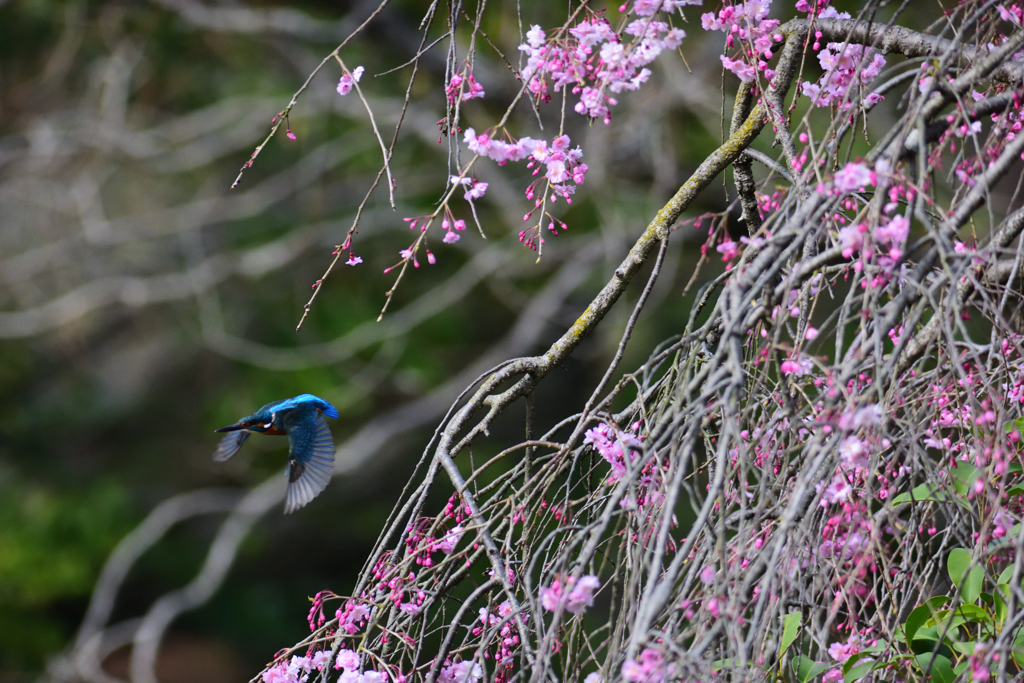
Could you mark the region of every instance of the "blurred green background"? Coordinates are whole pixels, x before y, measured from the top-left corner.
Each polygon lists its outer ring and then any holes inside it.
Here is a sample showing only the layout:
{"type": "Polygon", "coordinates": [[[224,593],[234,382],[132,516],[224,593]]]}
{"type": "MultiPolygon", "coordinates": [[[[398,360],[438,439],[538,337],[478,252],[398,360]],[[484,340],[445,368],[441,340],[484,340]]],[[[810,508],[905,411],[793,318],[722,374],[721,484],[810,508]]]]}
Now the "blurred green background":
{"type": "MultiPolygon", "coordinates": [[[[209,602],[173,621],[156,667],[161,681],[246,681],[278,651],[306,635],[307,598],[322,589],[347,591],[442,414],[466,381],[444,384],[475,367],[542,350],[572,323],[661,205],[720,139],[722,127],[721,35],[704,35],[688,13],[687,67],[677,55],[664,55],[644,89],[621,97],[611,126],[591,125],[567,108],[566,129],[592,169],[571,207],[554,207],[570,229],[547,240],[542,261],[518,243],[530,170],[481,161],[477,174],[492,185],[479,210],[486,241],[471,226],[455,246],[430,241],[438,263],[407,272],[382,323],[374,322],[396,275],[382,273],[414,238],[401,218],[431,212],[452,170],[436,122],[444,117],[445,41],[422,58],[395,153],[396,211],[380,187],[366,206],[354,248],[366,263],[333,271],[299,334],[294,327],[380,166],[381,153],[359,99],[334,92],[341,71],[331,62],[303,94],[287,122],[298,140],[275,136],[235,191],[228,188],[279,112],[322,59],[377,7],[369,2],[204,3],[193,0],[127,2],[24,0],[0,5],[0,681],[34,680],[73,639],[98,575],[113,547],[164,499],[187,491],[219,486],[245,493],[271,477],[283,482],[284,440],[254,439],[229,463],[213,463],[214,430],[268,402],[309,391],[336,404],[343,416],[331,426],[339,446],[358,433],[379,438],[313,504],[286,518],[277,504],[248,534],[224,583],[209,602]]],[[[428,1],[393,2],[342,54],[348,67],[366,66],[362,85],[387,142],[398,119],[428,1]]],[[[224,517],[221,512],[179,523],[132,567],[118,593],[113,622],[142,616],[160,596],[193,580],[224,517]]],[[[642,283],[637,281],[616,311],[536,396],[541,431],[582,406],[612,354],[642,283]]],[[[622,367],[633,367],[686,320],[695,287],[682,296],[707,234],[708,224],[678,230],[662,278],[622,367]]],[[[464,107],[462,125],[482,130],[496,123],[519,86],[495,52],[481,41],[474,71],[488,95],[464,107]]],[[[481,29],[514,65],[521,31],[515,4],[491,6],[481,29]]],[[[536,114],[524,103],[508,123],[517,136],[554,137],[560,114],[557,100],[536,114]]],[[[496,450],[523,437],[522,406],[498,423],[485,448],[496,450]]],[[[522,4],[522,25],[560,26],[566,14],[544,2],[522,4]]],[[[731,190],[719,183],[689,215],[725,208],[731,190]]],[[[129,651],[122,647],[104,661],[108,674],[126,677],[129,651]]],[[[428,42],[447,32],[446,8],[427,29],[428,42]]],[[[470,37],[460,25],[455,42],[460,65],[470,37]]],[[[458,199],[452,205],[468,221],[468,206],[458,199]]],[[[701,278],[721,272],[714,257],[701,278]]]]}

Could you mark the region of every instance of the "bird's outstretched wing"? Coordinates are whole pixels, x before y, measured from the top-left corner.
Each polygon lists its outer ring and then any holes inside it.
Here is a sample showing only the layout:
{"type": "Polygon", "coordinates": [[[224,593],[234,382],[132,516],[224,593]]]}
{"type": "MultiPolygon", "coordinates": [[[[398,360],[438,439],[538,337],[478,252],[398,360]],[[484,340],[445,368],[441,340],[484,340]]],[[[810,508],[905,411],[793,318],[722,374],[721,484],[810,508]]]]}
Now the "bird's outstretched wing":
{"type": "Polygon", "coordinates": [[[235,454],[250,436],[250,432],[242,430],[227,433],[221,440],[212,458],[218,462],[227,460],[235,454]]]}
{"type": "MultiPolygon", "coordinates": [[[[303,419],[295,420],[288,428],[290,447],[290,455],[287,468],[288,484],[286,496],[285,513],[290,513],[306,505],[325,489],[332,475],[335,452],[331,431],[324,417],[317,410],[311,410],[303,419]]],[[[287,422],[293,422],[286,417],[287,422]]]]}

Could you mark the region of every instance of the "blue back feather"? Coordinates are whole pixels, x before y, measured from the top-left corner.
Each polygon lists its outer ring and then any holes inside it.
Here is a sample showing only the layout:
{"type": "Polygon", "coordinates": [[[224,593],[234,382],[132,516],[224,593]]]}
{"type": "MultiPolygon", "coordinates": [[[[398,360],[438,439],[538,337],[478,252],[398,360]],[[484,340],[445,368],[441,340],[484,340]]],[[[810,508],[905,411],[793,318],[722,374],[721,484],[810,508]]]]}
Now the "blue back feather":
{"type": "Polygon", "coordinates": [[[339,414],[336,408],[326,401],[312,394],[304,394],[288,399],[266,406],[265,409],[271,409],[270,412],[278,412],[299,407],[304,407],[315,408],[319,410],[326,416],[335,419],[339,418],[339,414]]]}

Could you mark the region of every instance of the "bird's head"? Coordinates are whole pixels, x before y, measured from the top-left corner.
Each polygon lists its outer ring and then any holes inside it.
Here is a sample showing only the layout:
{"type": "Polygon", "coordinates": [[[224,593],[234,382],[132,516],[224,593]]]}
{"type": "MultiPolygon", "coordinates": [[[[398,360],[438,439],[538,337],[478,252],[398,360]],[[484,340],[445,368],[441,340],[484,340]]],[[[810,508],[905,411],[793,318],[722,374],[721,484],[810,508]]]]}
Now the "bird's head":
{"type": "Polygon", "coordinates": [[[243,430],[260,433],[275,433],[279,431],[275,425],[275,414],[272,413],[268,415],[257,415],[245,418],[234,424],[214,430],[217,432],[230,432],[243,430]]]}

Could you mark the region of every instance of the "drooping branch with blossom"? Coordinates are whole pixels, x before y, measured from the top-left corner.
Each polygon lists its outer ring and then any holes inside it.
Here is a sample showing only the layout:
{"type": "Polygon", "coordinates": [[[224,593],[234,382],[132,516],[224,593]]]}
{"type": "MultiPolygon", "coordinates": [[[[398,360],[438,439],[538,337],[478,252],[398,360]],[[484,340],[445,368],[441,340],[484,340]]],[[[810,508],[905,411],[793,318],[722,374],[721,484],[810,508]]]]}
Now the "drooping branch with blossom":
{"type": "MultiPolygon", "coordinates": [[[[351,597],[320,593],[313,602],[310,639],[282,653],[262,676],[267,683],[301,680],[496,681],[626,680],[632,683],[711,679],[889,680],[1005,677],[1022,669],[1021,591],[1022,383],[1019,283],[1024,212],[1010,180],[1021,172],[1021,10],[988,4],[963,4],[936,35],[881,21],[873,5],[855,19],[824,4],[797,6],[810,16],[785,22],[768,18],[771,3],[752,1],[703,14],[703,29],[727,33],[723,66],[740,80],[729,136],[657,215],[577,323],[542,355],[510,361],[481,377],[440,426],[351,597]],[[746,235],[736,243],[712,216],[706,253],[719,252],[728,269],[704,287],[683,331],[613,383],[621,353],[659,270],[656,263],[608,373],[586,405],[545,434],[535,434],[476,466],[460,457],[484,439],[497,413],[530,394],[612,307],[640,267],[664,248],[691,201],[732,164],[746,235]],[[882,98],[900,98],[902,117],[862,158],[850,160],[842,150],[882,98]],[[748,147],[770,124],[783,159],[767,159],[768,177],[755,181],[748,147]],[[802,97],[834,114],[828,127],[794,116],[802,97]],[[440,487],[454,489],[443,511],[430,511],[428,494],[440,487]],[[824,72],[819,78],[800,77],[814,56],[824,72]],[[789,186],[769,197],[763,189],[782,178],[789,186]]],[[[529,30],[521,75],[526,93],[541,107],[556,92],[580,96],[575,111],[609,124],[618,94],[641,87],[658,52],[679,47],[684,33],[668,24],[684,3],[637,2],[622,7],[624,30],[582,7],[562,30],[529,30]]],[[[461,186],[480,156],[503,163],[528,159],[545,176],[526,191],[542,218],[526,244],[539,247],[548,199],[566,198],[587,172],[568,140],[500,139],[502,123],[485,134],[467,129],[465,149],[477,155],[452,181],[461,186]]]]}

